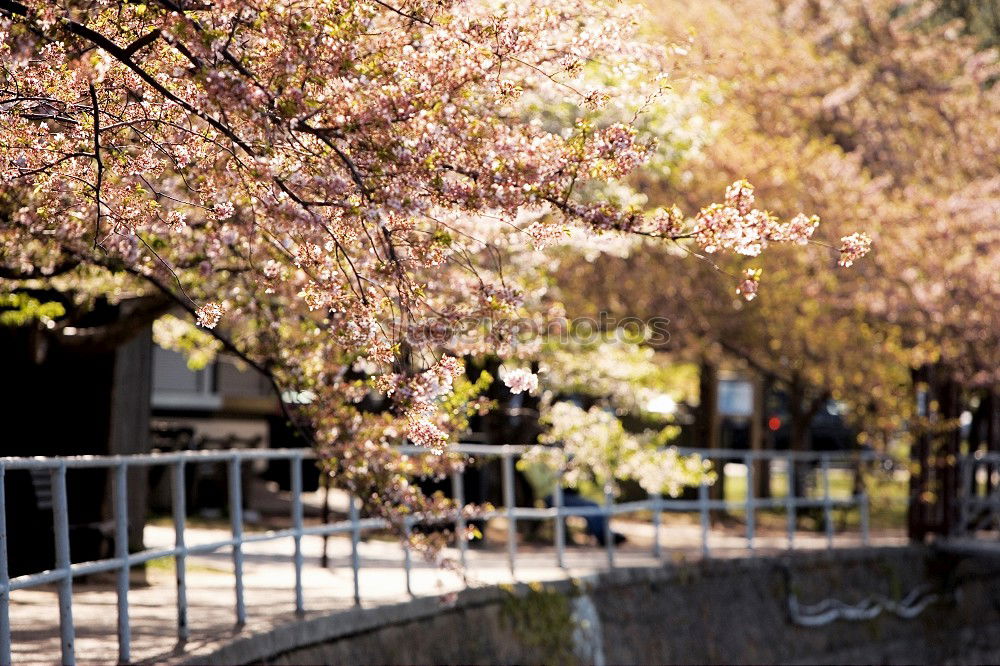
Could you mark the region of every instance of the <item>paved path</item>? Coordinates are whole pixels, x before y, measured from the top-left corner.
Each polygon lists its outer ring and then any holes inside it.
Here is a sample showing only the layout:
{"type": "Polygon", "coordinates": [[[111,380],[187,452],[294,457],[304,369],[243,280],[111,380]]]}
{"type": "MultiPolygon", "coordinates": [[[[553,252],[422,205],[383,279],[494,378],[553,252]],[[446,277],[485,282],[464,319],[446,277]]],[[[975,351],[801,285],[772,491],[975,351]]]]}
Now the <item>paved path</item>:
{"type": "MultiPolygon", "coordinates": [[[[211,650],[242,634],[270,629],[277,624],[294,621],[292,539],[245,545],[245,581],[248,624],[239,632],[234,627],[235,618],[232,567],[229,551],[189,558],[187,578],[191,637],[183,646],[176,643],[176,595],[172,560],[163,560],[148,567],[146,584],[134,584],[129,594],[133,661],[151,663],[178,662],[211,650]]],[[[12,595],[13,660],[15,664],[51,664],[59,662],[58,614],[54,587],[15,591],[12,595]]],[[[117,657],[116,624],[116,595],[112,577],[105,580],[77,580],[74,589],[74,614],[76,625],[78,663],[114,663],[117,657]]],[[[329,538],[330,568],[320,567],[321,537],[304,537],[304,589],[307,618],[352,606],[353,591],[349,538],[329,538]]],[[[402,547],[394,540],[370,538],[360,544],[362,606],[407,600],[402,547]]],[[[516,578],[521,581],[550,580],[583,575],[608,568],[604,549],[591,546],[571,546],[566,553],[567,570],[556,568],[553,548],[539,544],[523,544],[518,547],[516,578]]],[[[493,538],[490,546],[468,550],[468,580],[472,586],[512,581],[503,539],[493,538]]],[[[655,566],[659,563],[649,554],[654,532],[651,525],[613,521],[616,530],[626,533],[630,540],[616,552],[616,567],[655,566]]],[[[700,531],[694,524],[672,524],[660,527],[664,559],[676,561],[700,558],[700,531]]],[[[414,595],[435,595],[462,588],[460,576],[415,559],[412,583],[414,595]]],[[[713,557],[742,556],[748,554],[740,530],[713,530],[711,542],[713,557]]],[[[173,529],[155,525],[145,528],[146,547],[164,547],[173,545],[173,529]]],[[[782,534],[763,532],[755,540],[758,553],[781,553],[787,545],[782,534]]],[[[189,544],[212,542],[229,537],[225,530],[188,528],[186,535],[189,544]]],[[[796,536],[796,548],[808,549],[825,548],[827,542],[822,534],[800,532],[796,536]]],[[[906,542],[902,534],[884,534],[873,538],[873,545],[894,545],[906,542]]],[[[857,535],[837,536],[835,546],[858,546],[857,535]]],[[[493,522],[488,536],[503,534],[501,521],[493,522]]],[[[446,554],[457,558],[457,552],[449,549],[446,554]]]]}

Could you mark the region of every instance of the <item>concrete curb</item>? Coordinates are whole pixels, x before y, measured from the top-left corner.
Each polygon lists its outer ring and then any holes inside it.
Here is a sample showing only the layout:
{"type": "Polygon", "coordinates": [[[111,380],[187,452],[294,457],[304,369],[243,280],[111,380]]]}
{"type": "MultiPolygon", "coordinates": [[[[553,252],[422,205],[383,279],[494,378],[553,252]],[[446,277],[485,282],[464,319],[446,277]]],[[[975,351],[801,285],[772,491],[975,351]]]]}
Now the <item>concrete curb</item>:
{"type": "MultiPolygon", "coordinates": [[[[453,604],[444,604],[439,597],[423,597],[400,603],[369,608],[354,608],[285,624],[264,632],[237,638],[222,647],[203,654],[189,655],[182,664],[250,664],[301,648],[445,613],[452,613],[500,602],[509,594],[525,595],[532,586],[526,582],[512,585],[471,588],[460,592],[453,604]]],[[[794,565],[818,566],[870,561],[882,555],[899,555],[908,551],[927,553],[927,546],[903,546],[853,548],[815,552],[803,551],[774,556],[700,560],[687,562],[667,563],[662,567],[626,568],[593,574],[583,577],[542,583],[545,589],[573,596],[602,585],[656,584],[733,574],[734,570],[750,572],[794,565]]]]}
{"type": "MultiPolygon", "coordinates": [[[[422,597],[406,602],[368,608],[354,608],[282,625],[269,631],[238,638],[226,645],[208,653],[189,656],[183,663],[187,665],[248,664],[303,647],[363,633],[387,626],[402,624],[444,613],[449,613],[500,602],[506,594],[526,594],[530,584],[519,583],[511,586],[493,586],[467,589],[459,593],[454,603],[445,605],[439,597],[422,597]]],[[[592,576],[586,579],[564,580],[544,584],[546,589],[570,594],[579,580],[589,582],[592,576]]]]}

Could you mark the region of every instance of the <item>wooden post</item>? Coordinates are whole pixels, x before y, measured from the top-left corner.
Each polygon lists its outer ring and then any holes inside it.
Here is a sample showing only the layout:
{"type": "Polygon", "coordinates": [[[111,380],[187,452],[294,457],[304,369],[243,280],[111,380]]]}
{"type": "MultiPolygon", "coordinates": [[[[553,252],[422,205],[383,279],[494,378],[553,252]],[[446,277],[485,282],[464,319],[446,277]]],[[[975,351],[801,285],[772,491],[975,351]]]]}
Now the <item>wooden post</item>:
{"type": "MultiPolygon", "coordinates": [[[[148,453],[151,449],[150,428],[151,410],[150,401],[152,381],[152,330],[148,327],[144,332],[118,347],[114,356],[113,384],[111,394],[110,427],[108,451],[110,455],[122,455],[148,453]]],[[[130,553],[144,549],[143,533],[148,506],[148,487],[149,467],[138,466],[127,469],[127,488],[128,542],[130,553]]],[[[104,512],[110,517],[110,502],[104,512]]],[[[109,474],[108,484],[114,481],[109,474]]]]}

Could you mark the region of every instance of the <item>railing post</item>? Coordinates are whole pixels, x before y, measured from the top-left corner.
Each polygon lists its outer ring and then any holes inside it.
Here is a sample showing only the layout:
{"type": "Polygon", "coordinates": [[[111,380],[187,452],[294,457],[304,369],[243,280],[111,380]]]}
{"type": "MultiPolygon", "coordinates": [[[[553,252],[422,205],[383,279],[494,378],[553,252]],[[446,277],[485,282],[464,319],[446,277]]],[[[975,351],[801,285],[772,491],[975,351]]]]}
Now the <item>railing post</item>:
{"type": "Polygon", "coordinates": [[[982,489],[983,495],[983,499],[987,501],[986,505],[991,525],[997,524],[997,514],[998,510],[997,501],[1000,496],[1000,485],[995,485],[998,468],[997,463],[991,459],[986,459],[985,464],[987,473],[986,477],[987,481],[982,489]]]}
{"type": "Polygon", "coordinates": [[[565,519],[563,515],[563,511],[564,501],[562,483],[562,475],[560,469],[560,473],[557,477],[553,492],[553,504],[556,514],[554,521],[554,542],[556,554],[556,560],[558,568],[565,568],[565,542],[566,538],[565,529],[565,519]]]}
{"type": "Polygon", "coordinates": [[[412,526],[409,519],[405,519],[404,526],[404,539],[403,546],[404,564],[405,584],[406,594],[411,598],[415,597],[412,588],[412,558],[410,541],[412,533],[412,526]]]}
{"type": "Polygon", "coordinates": [[[788,550],[794,549],[794,541],[797,519],[795,489],[795,468],[793,455],[790,450],[786,457],[787,466],[786,471],[787,487],[786,498],[787,525],[787,532],[788,550]]]}
{"type": "Polygon", "coordinates": [[[121,462],[115,467],[114,488],[115,544],[115,557],[120,560],[117,578],[117,596],[119,663],[126,664],[130,662],[130,649],[131,635],[129,619],[129,604],[128,597],[130,578],[127,502],[127,475],[128,469],[126,463],[121,462]]]}
{"type": "Polygon", "coordinates": [[[755,501],[753,460],[751,456],[745,456],[744,461],[746,472],[746,497],[745,502],[746,506],[745,510],[746,514],[746,532],[747,548],[752,551],[754,549],[755,527],[755,501]]]}
{"type": "Polygon", "coordinates": [[[10,598],[6,517],[5,474],[5,467],[0,464],[0,666],[11,666],[11,642],[9,612],[10,598]]]}
{"type": "Polygon", "coordinates": [[[605,518],[604,527],[605,546],[606,550],[609,568],[615,568],[615,545],[610,521],[613,514],[614,501],[612,484],[609,481],[604,488],[604,502],[603,513],[605,518]]]}
{"type": "Polygon", "coordinates": [[[653,502],[652,520],[653,532],[653,537],[652,554],[654,558],[658,559],[662,558],[660,539],[660,532],[662,516],[662,494],[656,493],[650,496],[653,502]]]}
{"type": "Polygon", "coordinates": [[[187,612],[186,577],[186,547],[185,542],[186,504],[185,463],[183,459],[176,461],[172,468],[173,493],[172,502],[175,537],[175,548],[178,552],[175,559],[176,576],[177,622],[178,639],[182,643],[186,642],[189,635],[187,612]]]}
{"type": "Polygon", "coordinates": [[[516,577],[516,557],[517,539],[515,509],[514,474],[514,464],[513,457],[506,445],[501,448],[502,464],[502,489],[507,520],[507,547],[510,572],[512,577],[516,577]]]}
{"type": "Polygon", "coordinates": [[[243,572],[243,523],[241,477],[241,460],[235,453],[229,461],[229,498],[232,538],[233,536],[232,556],[234,569],[235,585],[236,621],[238,627],[246,624],[246,612],[244,595],[243,572]]]}
{"type": "Polygon", "coordinates": [[[59,609],[62,662],[64,666],[71,666],[75,664],[75,632],[72,611],[72,585],[69,531],[68,502],[66,483],[66,466],[61,462],[51,473],[53,492],[53,524],[55,536],[55,568],[61,572],[62,576],[58,583],[58,603],[59,609]]]}
{"type": "Polygon", "coordinates": [[[829,463],[829,454],[823,454],[821,458],[821,466],[823,478],[824,490],[824,495],[823,499],[824,505],[824,516],[827,545],[828,549],[832,549],[834,536],[831,498],[830,494],[829,463]]]}
{"type": "Polygon", "coordinates": [[[359,547],[360,537],[359,510],[357,498],[351,495],[349,499],[349,517],[351,524],[351,562],[353,578],[353,596],[355,605],[359,606],[361,602],[360,597],[360,585],[359,574],[360,566],[359,547]]]}
{"type": "Polygon", "coordinates": [[[708,503],[709,501],[709,485],[704,481],[700,484],[698,494],[701,532],[702,554],[707,559],[710,555],[709,542],[710,516],[708,503]]]}
{"type": "Polygon", "coordinates": [[[860,517],[860,522],[862,545],[868,546],[870,542],[869,513],[869,500],[867,492],[863,489],[858,497],[860,517]]]}
{"type": "Polygon", "coordinates": [[[290,460],[291,470],[292,516],[294,533],[293,537],[294,545],[293,561],[295,573],[294,591],[295,603],[295,613],[300,616],[304,614],[303,575],[303,557],[302,548],[303,518],[302,487],[302,474],[303,456],[296,455],[290,460]]]}
{"type": "MultiPolygon", "coordinates": [[[[321,512],[321,521],[323,525],[328,525],[330,521],[330,475],[325,472],[321,474],[321,479],[323,490],[323,496],[321,512]]],[[[328,545],[329,535],[325,532],[322,536],[322,550],[320,563],[321,567],[325,569],[329,568],[328,545]]]]}
{"type": "Polygon", "coordinates": [[[468,544],[466,520],[465,521],[464,510],[465,504],[462,472],[457,471],[452,473],[451,477],[452,485],[452,492],[457,511],[455,523],[456,535],[456,545],[459,551],[460,562],[463,569],[466,567],[466,556],[468,544]]]}
{"type": "Polygon", "coordinates": [[[960,520],[957,528],[960,534],[964,534],[968,528],[969,522],[969,500],[974,496],[973,485],[974,458],[971,456],[959,456],[959,462],[960,474],[962,479],[959,500],[959,512],[960,520]]]}

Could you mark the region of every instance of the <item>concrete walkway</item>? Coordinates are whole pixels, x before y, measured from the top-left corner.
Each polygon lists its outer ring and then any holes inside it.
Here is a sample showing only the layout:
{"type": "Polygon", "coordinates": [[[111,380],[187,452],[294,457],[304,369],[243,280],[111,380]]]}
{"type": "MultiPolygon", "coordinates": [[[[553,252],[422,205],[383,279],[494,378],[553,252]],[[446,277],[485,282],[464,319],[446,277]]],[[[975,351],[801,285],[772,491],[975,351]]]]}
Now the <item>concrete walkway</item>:
{"type": "MultiPolygon", "coordinates": [[[[228,551],[188,558],[187,574],[190,639],[180,646],[176,638],[176,591],[172,559],[154,562],[147,568],[146,583],[134,584],[129,594],[133,661],[147,663],[182,662],[210,652],[236,638],[295,620],[291,539],[245,545],[245,589],[248,624],[240,630],[236,629],[231,555],[228,551]]],[[[14,664],[52,664],[60,662],[57,601],[54,586],[12,592],[11,616],[14,664]]],[[[73,613],[76,626],[76,655],[79,663],[113,663],[117,660],[116,595],[112,578],[75,581],[73,613]]],[[[323,539],[309,535],[302,540],[305,557],[304,590],[307,619],[353,606],[353,580],[350,565],[350,540],[344,537],[331,537],[328,542],[329,568],[319,566],[323,539]]],[[[362,605],[367,607],[407,600],[402,548],[396,540],[372,537],[360,544],[361,569],[360,582],[362,605]]],[[[544,544],[519,544],[516,565],[517,581],[545,581],[589,574],[609,567],[604,549],[593,546],[570,546],[566,552],[567,569],[556,568],[554,549],[544,544]]],[[[513,581],[503,540],[503,521],[493,521],[487,534],[489,545],[468,550],[467,582],[473,586],[513,581]]],[[[659,566],[649,552],[654,533],[651,525],[615,520],[614,529],[626,534],[630,541],[616,551],[616,567],[659,566]]],[[[665,561],[693,560],[701,557],[700,530],[694,524],[672,523],[659,528],[665,561]]],[[[414,558],[411,586],[416,596],[440,595],[463,588],[461,576],[414,558]]],[[[746,543],[738,527],[712,530],[712,557],[746,556],[746,543]]],[[[759,532],[755,544],[758,554],[782,553],[787,545],[782,533],[759,532]]],[[[173,528],[151,525],[144,531],[147,548],[173,546],[173,528]]],[[[212,542],[229,537],[222,529],[190,528],[186,532],[188,544],[212,542]]],[[[802,531],[796,535],[796,549],[826,548],[825,535],[802,531]]],[[[901,533],[873,535],[872,545],[902,545],[906,539],[901,533]]],[[[858,546],[857,534],[837,536],[835,546],[858,546]]],[[[444,555],[457,558],[457,551],[449,548],[444,555]]]]}

